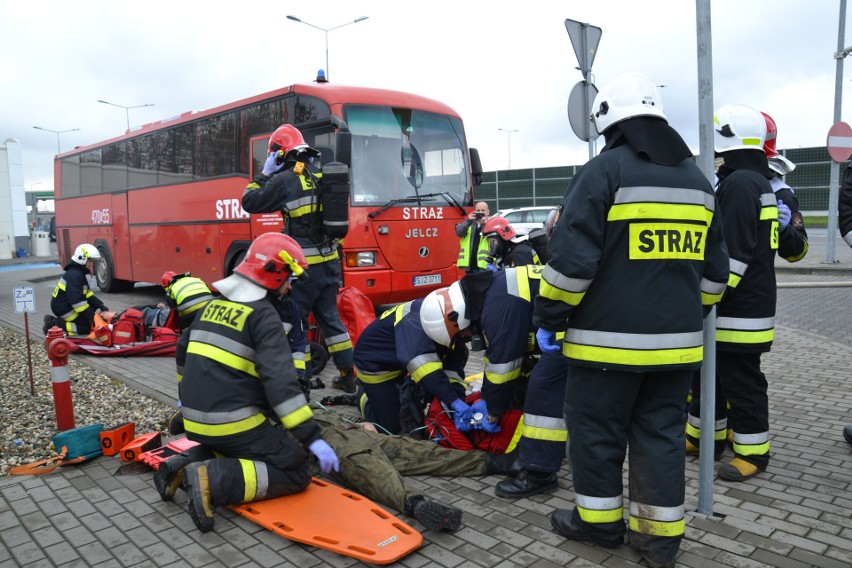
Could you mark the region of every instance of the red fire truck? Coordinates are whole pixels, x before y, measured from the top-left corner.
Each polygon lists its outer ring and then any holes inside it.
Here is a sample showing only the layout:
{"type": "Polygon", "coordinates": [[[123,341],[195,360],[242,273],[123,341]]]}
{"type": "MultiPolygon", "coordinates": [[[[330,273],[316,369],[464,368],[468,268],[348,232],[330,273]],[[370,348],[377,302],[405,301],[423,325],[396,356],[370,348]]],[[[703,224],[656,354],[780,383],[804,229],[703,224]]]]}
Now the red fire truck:
{"type": "Polygon", "coordinates": [[[63,266],[78,243],[88,242],[98,247],[104,260],[98,264],[96,282],[103,291],[118,291],[137,282],[159,282],[164,270],[189,271],[209,284],[228,275],[243,257],[253,238],[264,232],[281,230],[281,214],[248,215],[241,207],[242,192],[254,173],[264,165],[269,135],[282,123],[291,123],[302,132],[307,143],[321,152],[323,162],[334,161],[336,154],[350,155],[351,195],[348,234],[342,242],[344,285],[357,287],[377,305],[411,300],[458,279],[456,264],[459,242],[453,226],[466,216],[482,171],[477,150],[468,148],[461,117],[447,105],[419,96],[395,91],[317,83],[295,85],[200,112],[189,113],[129,130],[122,136],[60,154],[55,159],[55,197],[58,249],[63,266]],[[338,133],[347,132],[339,139],[351,147],[338,149],[338,133]]]}

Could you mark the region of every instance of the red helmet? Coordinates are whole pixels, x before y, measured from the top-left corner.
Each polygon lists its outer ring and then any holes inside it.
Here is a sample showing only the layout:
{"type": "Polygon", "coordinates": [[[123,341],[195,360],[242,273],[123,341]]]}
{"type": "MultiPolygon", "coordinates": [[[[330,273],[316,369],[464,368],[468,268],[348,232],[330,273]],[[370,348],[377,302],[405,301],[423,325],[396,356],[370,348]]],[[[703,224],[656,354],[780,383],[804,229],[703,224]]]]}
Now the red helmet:
{"type": "Polygon", "coordinates": [[[483,236],[499,236],[502,240],[507,241],[515,237],[516,233],[514,229],[506,219],[498,216],[487,221],[484,226],[482,232],[483,236]]]}
{"type": "Polygon", "coordinates": [[[300,131],[290,124],[285,124],[276,129],[269,139],[268,150],[269,153],[278,151],[282,152],[280,156],[286,156],[291,150],[307,145],[300,131]]]}
{"type": "Polygon", "coordinates": [[[277,290],[291,275],[301,276],[308,265],[301,248],[297,242],[289,236],[279,233],[263,233],[251,245],[243,261],[236,267],[234,271],[254,283],[269,290],[277,290]]]}
{"type": "Polygon", "coordinates": [[[167,289],[170,285],[175,276],[177,276],[177,273],[173,271],[165,271],[162,277],[162,286],[167,289]]]}
{"type": "Polygon", "coordinates": [[[766,126],[766,136],[763,149],[767,157],[771,158],[779,155],[776,148],[777,126],[773,118],[764,112],[761,112],[765,120],[766,126]]]}

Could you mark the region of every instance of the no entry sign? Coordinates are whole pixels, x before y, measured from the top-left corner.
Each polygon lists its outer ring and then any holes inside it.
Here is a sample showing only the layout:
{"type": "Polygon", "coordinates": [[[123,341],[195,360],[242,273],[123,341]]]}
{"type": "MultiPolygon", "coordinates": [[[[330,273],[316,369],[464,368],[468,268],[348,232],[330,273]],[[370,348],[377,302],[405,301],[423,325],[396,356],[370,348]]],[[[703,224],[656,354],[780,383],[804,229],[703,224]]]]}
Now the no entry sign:
{"type": "Polygon", "coordinates": [[[852,127],[846,123],[841,121],[834,124],[829,130],[827,138],[827,146],[830,157],[836,162],[842,163],[848,160],[852,154],[852,127]]]}

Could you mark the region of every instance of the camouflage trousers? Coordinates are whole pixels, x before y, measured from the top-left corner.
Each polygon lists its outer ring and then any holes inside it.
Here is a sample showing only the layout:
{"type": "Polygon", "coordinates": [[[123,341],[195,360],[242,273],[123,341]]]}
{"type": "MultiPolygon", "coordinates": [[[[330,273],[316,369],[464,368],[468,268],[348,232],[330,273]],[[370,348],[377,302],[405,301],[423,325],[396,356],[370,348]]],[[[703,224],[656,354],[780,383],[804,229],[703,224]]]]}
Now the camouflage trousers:
{"type": "Polygon", "coordinates": [[[317,410],[314,417],[323,429],[322,437],[334,450],[340,461],[340,472],[332,476],[347,487],[381,504],[403,512],[406,498],[420,493],[406,489],[403,476],[425,475],[454,477],[481,476],[486,474],[486,453],[478,450],[466,451],[441,447],[431,441],[417,440],[409,437],[388,435],[370,431],[345,421],[336,412],[317,410]]]}

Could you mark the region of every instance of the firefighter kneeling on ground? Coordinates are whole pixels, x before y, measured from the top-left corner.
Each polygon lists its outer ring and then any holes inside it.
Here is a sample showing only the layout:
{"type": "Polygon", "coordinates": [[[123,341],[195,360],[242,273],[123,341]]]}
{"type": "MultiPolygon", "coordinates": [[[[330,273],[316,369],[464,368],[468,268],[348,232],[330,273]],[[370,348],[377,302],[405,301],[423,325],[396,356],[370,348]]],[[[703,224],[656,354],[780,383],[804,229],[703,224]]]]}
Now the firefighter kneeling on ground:
{"type": "Polygon", "coordinates": [[[54,315],[45,315],[43,330],[45,336],[53,325],[61,327],[69,337],[86,337],[93,328],[94,317],[97,312],[105,312],[109,310],[104,304],[90,289],[87,276],[94,273],[96,263],[100,261],[101,255],[96,247],[86,242],[76,247],[69,264],[64,267],[65,272],[54,289],[50,307],[54,315]]]}
{"type": "Polygon", "coordinates": [[[323,439],[299,383],[286,337],[281,331],[281,320],[269,296],[287,292],[294,279],[305,276],[306,261],[297,242],[285,235],[268,233],[260,236],[251,245],[244,261],[236,267],[234,274],[213,284],[223,296],[209,302],[179,343],[178,356],[186,356],[179,393],[187,438],[201,445],[163,462],[154,477],[154,483],[163,500],[170,500],[182,483],[188,494],[188,511],[199,530],[206,533],[214,528],[213,508],[298,493],[306,489],[310,482],[311,470],[304,447],[316,456],[323,472],[339,471],[339,461],[334,451],[323,439]]]}

